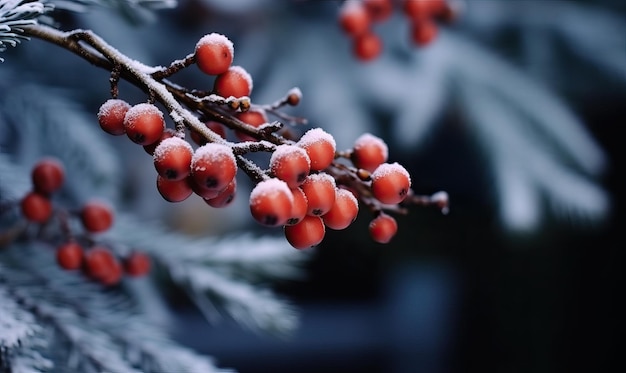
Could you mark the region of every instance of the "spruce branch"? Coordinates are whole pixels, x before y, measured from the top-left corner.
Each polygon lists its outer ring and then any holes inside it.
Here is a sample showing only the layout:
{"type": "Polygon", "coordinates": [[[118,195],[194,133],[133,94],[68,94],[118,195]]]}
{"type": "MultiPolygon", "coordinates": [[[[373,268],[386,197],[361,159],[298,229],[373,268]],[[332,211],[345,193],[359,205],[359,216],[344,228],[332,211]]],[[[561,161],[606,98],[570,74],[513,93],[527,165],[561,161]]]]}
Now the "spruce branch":
{"type": "MultiPolygon", "coordinates": [[[[0,0],[0,52],[6,50],[7,46],[15,47],[19,43],[28,37],[24,33],[24,28],[28,26],[37,24],[37,18],[51,9],[51,6],[40,1],[20,0],[0,0]]],[[[4,61],[1,57],[0,62],[4,61]]]]}

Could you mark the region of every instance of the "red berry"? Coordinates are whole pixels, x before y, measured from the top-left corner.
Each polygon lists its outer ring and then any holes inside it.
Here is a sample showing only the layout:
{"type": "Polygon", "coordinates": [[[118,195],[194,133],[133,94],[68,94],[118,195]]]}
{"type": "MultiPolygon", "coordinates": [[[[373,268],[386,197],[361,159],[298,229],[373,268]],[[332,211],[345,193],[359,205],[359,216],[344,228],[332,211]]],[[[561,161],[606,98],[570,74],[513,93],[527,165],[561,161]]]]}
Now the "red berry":
{"type": "MultiPolygon", "coordinates": [[[[247,111],[236,114],[236,117],[243,122],[257,128],[269,121],[264,111],[251,109],[247,111]]],[[[235,131],[236,137],[241,141],[256,141],[256,138],[250,135],[244,133],[240,131],[235,131]]]]}
{"type": "Polygon", "coordinates": [[[132,107],[129,103],[120,99],[115,99],[111,98],[104,102],[100,107],[97,116],[100,127],[106,132],[112,135],[118,136],[125,134],[124,118],[127,112],[132,107]]]}
{"type": "Polygon", "coordinates": [[[276,178],[272,178],[260,182],[254,187],[250,194],[249,202],[251,214],[256,221],[263,225],[270,226],[279,226],[285,224],[291,215],[293,204],[293,194],[285,182],[276,178]]]}
{"type": "Polygon", "coordinates": [[[298,142],[297,145],[305,149],[310,160],[310,169],[317,171],[327,168],[334,160],[336,148],[336,143],[334,139],[331,135],[320,128],[313,128],[304,133],[298,142]]]}
{"type": "Polygon", "coordinates": [[[165,127],[165,123],[163,114],[155,105],[148,103],[141,103],[131,107],[127,112],[124,118],[124,125],[127,136],[134,142],[140,145],[148,145],[158,141],[161,137],[165,127]]]}
{"type": "Polygon", "coordinates": [[[381,164],[387,161],[388,153],[388,147],[385,142],[381,139],[368,133],[366,133],[357,138],[354,144],[353,151],[351,155],[351,160],[356,167],[372,172],[381,164]]]}
{"type": "Polygon", "coordinates": [[[310,160],[306,152],[303,148],[293,145],[284,144],[277,146],[275,151],[271,155],[269,163],[270,170],[274,176],[286,182],[290,188],[294,188],[302,184],[309,173],[310,169],[310,160]]]}
{"type": "Polygon", "coordinates": [[[387,243],[394,237],[397,232],[398,227],[395,219],[391,216],[381,212],[378,216],[371,221],[368,228],[370,235],[375,242],[382,243],[387,243]]]}
{"type": "Polygon", "coordinates": [[[372,193],[376,199],[385,204],[396,204],[402,202],[406,197],[411,185],[410,175],[404,167],[397,163],[390,164],[388,163],[382,163],[371,175],[372,182],[371,187],[372,193]]]}
{"type": "Polygon", "coordinates": [[[169,180],[181,180],[186,178],[190,173],[191,162],[193,155],[193,150],[190,144],[186,141],[178,137],[172,137],[162,140],[155,150],[153,158],[155,168],[160,176],[169,180]]]}
{"type": "Polygon", "coordinates": [[[237,185],[236,178],[233,178],[226,188],[219,192],[215,197],[208,199],[203,200],[209,205],[216,208],[220,208],[225,207],[229,205],[233,202],[236,195],[236,189],[237,185]]]}
{"type": "Polygon", "coordinates": [[[125,258],[123,263],[125,272],[127,274],[130,276],[137,277],[146,275],[150,270],[151,264],[150,257],[145,253],[138,251],[133,251],[129,256],[125,258]]]}
{"type": "Polygon", "coordinates": [[[212,143],[208,143],[196,149],[193,156],[191,166],[191,175],[193,179],[200,187],[212,190],[219,191],[223,189],[232,181],[236,174],[237,170],[237,165],[235,157],[230,147],[226,145],[212,143]]]}
{"type": "Polygon", "coordinates": [[[441,6],[444,0],[403,0],[403,10],[406,15],[410,18],[414,20],[419,19],[425,19],[430,18],[441,6]]]}
{"type": "Polygon", "coordinates": [[[328,212],[322,216],[324,223],[329,229],[340,230],[347,228],[357,217],[359,209],[357,200],[351,192],[345,189],[336,189],[336,196],[334,204],[328,212]]]}
{"type": "Polygon", "coordinates": [[[89,250],[85,256],[84,264],[87,275],[105,285],[112,285],[116,284],[121,280],[122,274],[122,267],[117,259],[110,250],[103,247],[95,247],[89,250]]]}
{"type": "Polygon", "coordinates": [[[216,76],[213,89],[217,95],[227,98],[231,96],[238,98],[250,95],[253,87],[253,80],[247,71],[240,66],[231,66],[227,71],[216,76]]]}
{"type": "Polygon", "coordinates": [[[107,230],[112,226],[113,220],[113,211],[109,204],[98,200],[91,200],[84,204],[80,212],[80,217],[83,225],[86,230],[93,233],[99,233],[107,230]]]}
{"type": "Polygon", "coordinates": [[[369,31],[371,23],[370,13],[366,9],[361,1],[355,0],[347,0],[342,5],[339,12],[339,24],[342,30],[349,36],[354,37],[369,31]]]}
{"type": "Polygon", "coordinates": [[[62,185],[64,181],[65,175],[64,167],[58,159],[50,157],[46,157],[37,162],[34,166],[31,173],[31,179],[33,184],[34,190],[38,193],[45,195],[49,195],[59,189],[62,185]]]}
{"type": "Polygon", "coordinates": [[[353,44],[352,49],[354,55],[360,60],[365,62],[370,61],[378,57],[382,53],[383,47],[383,43],[381,38],[376,33],[372,32],[368,32],[358,36],[353,40],[353,44]]]}
{"type": "Polygon", "coordinates": [[[302,220],[307,213],[308,209],[308,202],[304,193],[301,188],[297,187],[291,189],[293,196],[293,201],[292,210],[289,218],[286,223],[286,225],[293,225],[297,223],[302,220]]]}
{"type": "Polygon", "coordinates": [[[159,140],[151,144],[145,145],[143,147],[146,153],[150,155],[154,155],[154,152],[157,146],[164,140],[168,138],[171,138],[176,136],[176,131],[173,129],[169,128],[165,128],[159,140]]]}
{"type": "Polygon", "coordinates": [[[195,181],[191,175],[187,179],[189,185],[194,193],[204,199],[210,199],[214,198],[219,194],[220,190],[214,189],[210,189],[204,186],[200,185],[195,181]]]}
{"type": "Polygon", "coordinates": [[[372,21],[379,22],[383,21],[389,18],[393,11],[393,5],[392,0],[363,0],[363,3],[372,20],[372,21]]]}
{"type": "Polygon", "coordinates": [[[195,49],[195,57],[198,68],[205,73],[211,75],[217,75],[226,72],[233,62],[234,50],[233,43],[224,35],[217,33],[213,33],[203,36],[197,43],[195,49]]]}
{"type": "Polygon", "coordinates": [[[38,223],[44,223],[52,216],[52,205],[50,200],[45,196],[35,192],[30,192],[24,197],[22,199],[20,204],[22,213],[27,220],[38,223]]]}
{"type": "Polygon", "coordinates": [[[285,236],[290,245],[299,250],[309,248],[318,245],[323,240],[325,233],[325,225],[320,217],[307,215],[298,223],[294,225],[284,226],[284,232],[285,236]]]}
{"type": "Polygon", "coordinates": [[[160,194],[166,201],[174,203],[184,201],[192,194],[192,190],[189,179],[187,178],[180,180],[169,180],[157,174],[156,186],[157,184],[157,189],[160,194]]]}
{"type": "Polygon", "coordinates": [[[411,36],[413,43],[419,46],[425,46],[429,44],[437,37],[438,33],[438,26],[433,20],[429,19],[425,19],[414,22],[411,29],[411,36]]]}
{"type": "Polygon", "coordinates": [[[68,270],[72,270],[79,269],[83,262],[83,249],[77,242],[70,241],[59,246],[56,251],[56,258],[57,262],[61,268],[68,270]]]}
{"type": "Polygon", "coordinates": [[[332,207],[336,197],[336,186],[335,179],[327,173],[319,173],[317,174],[312,174],[307,177],[301,186],[307,200],[307,214],[310,215],[320,216],[326,214],[332,207]]]}

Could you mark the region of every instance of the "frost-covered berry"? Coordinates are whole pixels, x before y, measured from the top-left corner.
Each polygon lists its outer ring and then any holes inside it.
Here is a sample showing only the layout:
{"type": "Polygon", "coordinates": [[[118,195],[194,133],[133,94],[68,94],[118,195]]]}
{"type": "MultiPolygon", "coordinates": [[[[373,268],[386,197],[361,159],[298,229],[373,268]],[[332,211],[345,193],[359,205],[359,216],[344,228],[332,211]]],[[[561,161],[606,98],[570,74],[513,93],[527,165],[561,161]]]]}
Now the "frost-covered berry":
{"type": "Polygon", "coordinates": [[[291,213],[289,218],[286,223],[286,225],[292,225],[296,224],[301,220],[302,220],[307,213],[308,209],[308,202],[304,193],[301,188],[298,187],[290,189],[293,195],[293,203],[291,213]]]}
{"type": "Polygon", "coordinates": [[[375,169],[371,176],[371,190],[374,197],[384,204],[396,204],[402,202],[406,197],[411,185],[411,181],[409,173],[404,167],[397,163],[383,163],[375,169]]]}
{"type": "Polygon", "coordinates": [[[160,194],[166,201],[174,203],[183,201],[187,199],[193,192],[190,184],[189,178],[185,178],[180,180],[170,180],[163,177],[159,175],[157,175],[156,183],[157,189],[160,194]]]}
{"type": "Polygon", "coordinates": [[[309,215],[320,216],[326,214],[332,207],[336,197],[336,183],[334,178],[328,174],[324,173],[310,174],[300,186],[306,197],[307,201],[307,214],[309,215]]]}
{"type": "Polygon", "coordinates": [[[310,169],[310,160],[306,152],[303,148],[293,145],[284,144],[276,147],[270,158],[269,164],[270,170],[274,176],[286,182],[290,188],[294,188],[302,184],[309,173],[310,169]]]}
{"type": "Polygon", "coordinates": [[[234,179],[229,183],[227,187],[217,193],[215,197],[208,199],[203,200],[209,205],[216,208],[222,208],[227,206],[231,204],[234,200],[236,195],[237,183],[236,178],[232,178],[234,179]]]}
{"type": "Polygon", "coordinates": [[[124,100],[112,98],[106,101],[101,105],[97,114],[97,118],[100,126],[104,131],[112,135],[118,136],[125,134],[124,119],[127,112],[132,106],[124,100]]]}
{"type": "Polygon", "coordinates": [[[176,132],[174,129],[170,128],[165,128],[160,138],[160,139],[153,143],[148,145],[144,145],[143,148],[147,154],[152,155],[154,155],[154,152],[156,148],[163,140],[174,137],[176,136],[176,132]]]}
{"type": "Polygon", "coordinates": [[[368,228],[371,238],[375,241],[379,243],[386,243],[390,242],[397,232],[398,227],[396,221],[393,217],[389,215],[381,212],[378,216],[371,221],[368,228]]]}
{"type": "Polygon", "coordinates": [[[382,53],[383,47],[383,42],[379,35],[373,32],[367,32],[358,36],[353,39],[352,50],[355,57],[364,62],[370,61],[375,59],[382,53]]]}
{"type": "Polygon", "coordinates": [[[251,214],[256,221],[265,226],[277,226],[284,225],[291,216],[293,201],[293,194],[285,182],[276,178],[272,178],[260,182],[254,187],[250,194],[249,202],[251,214]]]}
{"type": "Polygon", "coordinates": [[[124,126],[127,136],[134,142],[140,145],[148,145],[154,143],[160,139],[165,128],[165,123],[163,114],[155,105],[148,103],[141,103],[131,107],[127,112],[124,118],[124,126]]]}
{"type": "Polygon", "coordinates": [[[301,221],[294,225],[289,225],[284,227],[284,233],[287,240],[293,247],[300,250],[309,248],[317,245],[321,243],[325,235],[325,225],[320,217],[307,215],[301,221]]]}
{"type": "Polygon", "coordinates": [[[381,164],[387,161],[388,155],[388,146],[383,140],[369,133],[366,133],[357,138],[353,147],[353,151],[351,155],[351,159],[355,167],[367,170],[367,171],[372,172],[381,164]]]}
{"type": "Polygon", "coordinates": [[[39,223],[44,223],[51,217],[53,209],[51,201],[45,196],[35,192],[30,192],[23,197],[20,204],[22,214],[28,221],[39,223]]]}
{"type": "Polygon", "coordinates": [[[237,170],[236,160],[231,148],[227,145],[212,143],[208,143],[198,148],[197,148],[192,158],[191,169],[191,176],[198,186],[211,190],[219,191],[223,189],[232,181],[236,174],[237,170]]]}
{"type": "Polygon", "coordinates": [[[226,72],[232,63],[234,55],[234,50],[233,43],[224,35],[217,33],[211,33],[200,38],[195,47],[195,57],[198,68],[205,73],[211,75],[217,75],[226,72]]]}
{"type": "Polygon", "coordinates": [[[173,137],[162,140],[155,149],[153,157],[153,163],[158,174],[164,178],[170,180],[180,180],[184,179],[190,174],[191,162],[193,155],[193,149],[188,142],[178,137],[173,137]]]}
{"type": "Polygon", "coordinates": [[[92,200],[85,203],[80,211],[80,219],[85,229],[90,232],[95,233],[106,231],[112,226],[114,217],[113,211],[110,205],[103,201],[97,200],[92,200]]]}
{"type": "Polygon", "coordinates": [[[56,250],[56,261],[60,267],[66,270],[73,270],[78,269],[82,266],[83,260],[83,249],[81,245],[73,241],[69,241],[59,246],[56,250]]]}
{"type": "Polygon", "coordinates": [[[336,143],[332,135],[320,128],[313,128],[304,133],[297,143],[297,145],[305,149],[310,160],[310,166],[311,170],[319,171],[328,167],[334,160],[336,148],[336,143]]]}
{"type": "Polygon", "coordinates": [[[356,197],[348,190],[340,188],[336,190],[336,198],[330,210],[322,216],[325,225],[329,228],[335,230],[341,230],[347,228],[357,217],[359,209],[356,197]]]}
{"type": "Polygon", "coordinates": [[[216,76],[214,83],[214,92],[220,96],[227,98],[232,96],[238,98],[250,95],[253,88],[253,80],[249,73],[241,66],[230,66],[228,70],[216,76]]]}
{"type": "Polygon", "coordinates": [[[31,173],[31,179],[33,184],[34,190],[38,193],[45,195],[49,195],[58,190],[63,184],[65,176],[65,171],[63,165],[58,159],[51,157],[47,157],[38,161],[34,166],[31,173]]]}

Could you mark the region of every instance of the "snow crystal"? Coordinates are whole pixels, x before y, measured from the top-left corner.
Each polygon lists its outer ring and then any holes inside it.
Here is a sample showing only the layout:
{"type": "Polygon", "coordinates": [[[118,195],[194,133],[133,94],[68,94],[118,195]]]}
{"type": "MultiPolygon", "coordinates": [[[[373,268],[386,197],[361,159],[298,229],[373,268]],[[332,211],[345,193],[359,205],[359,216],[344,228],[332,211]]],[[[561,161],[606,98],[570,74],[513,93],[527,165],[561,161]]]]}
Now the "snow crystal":
{"type": "Polygon", "coordinates": [[[293,204],[293,195],[287,183],[277,178],[271,178],[266,180],[259,182],[250,193],[250,204],[254,204],[256,200],[263,197],[267,195],[274,195],[277,193],[282,193],[287,195],[293,204]]]}
{"type": "Polygon", "coordinates": [[[365,133],[355,140],[354,147],[355,150],[365,146],[374,146],[377,148],[382,150],[385,160],[388,156],[388,147],[386,143],[380,138],[369,133],[365,133]]]}
{"type": "Polygon", "coordinates": [[[411,183],[410,176],[408,172],[403,166],[396,162],[392,163],[384,163],[378,166],[371,175],[372,180],[379,179],[377,178],[383,177],[391,173],[399,172],[407,177],[409,181],[409,185],[411,183]]]}
{"type": "Polygon", "coordinates": [[[174,150],[178,147],[183,147],[187,149],[191,155],[193,153],[193,149],[191,145],[186,141],[178,137],[174,136],[174,137],[163,139],[157,146],[154,151],[153,156],[153,160],[156,162],[160,161],[162,157],[166,156],[166,154],[173,150],[174,150]]]}
{"type": "Polygon", "coordinates": [[[111,111],[117,110],[123,108],[129,109],[131,106],[126,101],[119,99],[114,99],[110,98],[101,105],[97,114],[97,118],[105,117],[109,115],[111,111]]]}
{"type": "Polygon", "coordinates": [[[234,164],[236,164],[236,159],[230,147],[226,145],[222,144],[212,143],[208,143],[197,148],[192,158],[192,169],[198,171],[202,171],[201,166],[197,166],[196,163],[200,161],[212,161],[221,162],[226,156],[234,164]]]}
{"type": "Polygon", "coordinates": [[[197,50],[200,46],[207,45],[225,45],[229,50],[230,54],[234,57],[234,46],[231,40],[224,35],[219,33],[210,33],[200,38],[196,45],[197,50]]]}
{"type": "Polygon", "coordinates": [[[330,175],[324,172],[320,172],[320,173],[311,174],[307,176],[305,183],[312,182],[324,182],[331,183],[335,188],[336,186],[336,182],[333,176],[330,175]]]}
{"type": "Polygon", "coordinates": [[[325,141],[330,143],[334,149],[336,148],[336,144],[335,140],[332,135],[320,128],[313,128],[304,133],[298,142],[299,146],[305,147],[309,146],[317,142],[321,141],[325,141]]]}

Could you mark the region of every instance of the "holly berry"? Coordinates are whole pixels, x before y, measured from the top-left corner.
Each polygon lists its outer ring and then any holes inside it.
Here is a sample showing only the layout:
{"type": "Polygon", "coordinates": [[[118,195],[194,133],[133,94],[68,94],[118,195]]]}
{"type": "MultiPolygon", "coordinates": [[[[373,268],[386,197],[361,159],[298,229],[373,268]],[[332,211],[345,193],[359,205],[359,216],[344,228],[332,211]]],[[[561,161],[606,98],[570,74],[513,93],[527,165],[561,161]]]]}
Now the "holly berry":
{"type": "Polygon", "coordinates": [[[335,179],[328,174],[324,173],[310,174],[300,186],[306,197],[307,201],[307,214],[309,215],[320,216],[326,214],[332,207],[336,197],[336,186],[335,179]]]}
{"type": "Polygon", "coordinates": [[[176,132],[174,129],[170,128],[165,128],[159,140],[151,144],[145,145],[143,147],[146,153],[150,155],[154,155],[154,152],[156,148],[163,140],[177,136],[176,132]]]}
{"type": "Polygon", "coordinates": [[[64,181],[65,175],[64,167],[58,159],[50,157],[46,157],[38,161],[34,166],[31,173],[31,179],[33,184],[34,190],[38,193],[45,195],[49,195],[58,190],[62,185],[64,181]]]}
{"type": "Polygon", "coordinates": [[[289,218],[285,224],[288,225],[293,225],[297,223],[304,218],[307,213],[308,209],[308,202],[304,193],[301,188],[297,187],[291,189],[293,196],[293,203],[291,213],[289,218]]]}
{"type": "Polygon", "coordinates": [[[192,158],[191,167],[191,177],[200,187],[212,190],[219,191],[223,189],[232,181],[236,174],[237,170],[237,165],[235,157],[230,147],[226,145],[213,143],[208,143],[196,149],[192,158]]]}
{"type": "Polygon", "coordinates": [[[82,266],[83,260],[83,249],[77,242],[71,241],[60,245],[56,251],[56,260],[60,267],[67,270],[73,270],[78,269],[82,266]]]}
{"type": "Polygon", "coordinates": [[[285,182],[276,178],[271,178],[260,182],[254,187],[250,194],[249,202],[251,214],[256,221],[263,225],[270,226],[277,226],[284,225],[291,216],[293,204],[293,194],[285,182]]]}
{"type": "Polygon", "coordinates": [[[191,166],[191,162],[193,155],[193,149],[188,142],[178,137],[173,137],[162,140],[155,150],[153,158],[155,168],[160,176],[169,180],[180,180],[184,179],[190,174],[191,166]]]}
{"type": "Polygon", "coordinates": [[[294,225],[289,225],[284,227],[284,233],[286,238],[290,245],[299,250],[309,248],[320,244],[324,237],[325,233],[325,226],[321,218],[317,216],[306,215],[301,221],[294,225]]]}
{"type": "Polygon", "coordinates": [[[119,283],[123,274],[121,265],[111,251],[103,247],[97,246],[86,252],[84,263],[84,268],[87,275],[93,279],[98,281],[107,286],[119,283]]]}
{"type": "Polygon", "coordinates": [[[106,132],[112,135],[119,136],[125,133],[124,119],[127,112],[132,106],[124,100],[112,98],[104,102],[100,107],[97,116],[100,127],[106,132]]]}
{"type": "Polygon", "coordinates": [[[370,14],[364,6],[362,2],[358,0],[348,0],[343,3],[339,12],[339,24],[342,30],[348,35],[354,37],[363,34],[369,30],[371,25],[371,21],[370,14]]]}
{"type": "Polygon", "coordinates": [[[52,202],[45,196],[35,192],[30,192],[23,197],[20,203],[21,211],[24,217],[31,222],[44,223],[52,216],[52,202]]]}
{"type": "Polygon", "coordinates": [[[368,228],[371,238],[376,242],[384,244],[389,242],[394,237],[397,232],[398,227],[395,219],[391,216],[382,212],[378,216],[371,221],[368,228]]]}
{"type": "Polygon", "coordinates": [[[214,81],[214,86],[213,88],[214,92],[220,96],[227,98],[232,96],[238,98],[250,95],[253,87],[253,80],[249,73],[241,66],[230,66],[227,71],[217,75],[214,81]]]}
{"type": "Polygon", "coordinates": [[[159,175],[157,175],[156,183],[157,189],[160,194],[166,201],[174,203],[183,201],[187,199],[193,192],[188,178],[180,180],[170,180],[163,177],[159,175]]]}
{"type": "Polygon", "coordinates": [[[209,205],[216,208],[221,208],[225,207],[229,205],[234,201],[236,194],[236,189],[237,185],[236,178],[233,178],[226,188],[219,192],[215,197],[208,199],[203,200],[209,205]]]}
{"type": "Polygon", "coordinates": [[[336,189],[336,198],[330,210],[325,214],[322,217],[324,223],[329,229],[340,230],[347,228],[357,217],[359,209],[357,200],[351,192],[345,189],[336,189]]]}
{"type": "Polygon", "coordinates": [[[290,188],[294,188],[302,184],[309,173],[310,169],[310,160],[306,152],[303,148],[293,145],[284,144],[277,146],[270,158],[269,165],[271,173],[276,177],[286,182],[290,188]]]}
{"type": "Polygon", "coordinates": [[[410,175],[404,167],[397,163],[383,163],[375,169],[371,176],[372,181],[371,186],[372,193],[376,199],[385,204],[396,204],[402,202],[406,197],[411,185],[410,175]]]}
{"type": "Polygon", "coordinates": [[[204,36],[198,41],[195,47],[195,57],[198,68],[205,73],[211,75],[217,75],[226,72],[232,63],[234,54],[234,47],[232,42],[224,35],[217,33],[212,33],[204,36]]]}
{"type": "Polygon", "coordinates": [[[93,233],[99,233],[107,230],[112,226],[113,220],[113,211],[109,204],[99,200],[91,200],[84,204],[80,212],[80,218],[83,225],[86,230],[93,233]]]}
{"type": "Polygon", "coordinates": [[[305,150],[310,160],[310,169],[317,171],[327,168],[334,160],[336,148],[336,143],[332,135],[320,128],[313,128],[304,133],[297,144],[305,150]]]}
{"type": "Polygon", "coordinates": [[[383,44],[382,40],[379,35],[373,32],[367,32],[354,38],[352,48],[353,54],[360,60],[365,62],[370,61],[378,57],[382,52],[383,48],[383,44]]]}
{"type": "MultiPolygon", "coordinates": [[[[269,121],[264,111],[252,109],[247,111],[239,113],[235,115],[238,119],[245,123],[257,128],[269,121]]],[[[235,131],[236,137],[241,141],[256,141],[256,138],[240,131],[235,131]]]]}
{"type": "Polygon", "coordinates": [[[150,271],[151,265],[150,257],[146,253],[139,251],[133,251],[130,255],[125,258],[123,262],[124,268],[125,273],[133,277],[137,277],[146,275],[150,271]]]}
{"type": "Polygon", "coordinates": [[[140,145],[148,145],[158,141],[161,137],[165,127],[165,123],[163,114],[155,105],[148,103],[141,103],[131,107],[127,112],[124,118],[124,126],[127,136],[134,142],[140,145]]]}
{"type": "Polygon", "coordinates": [[[387,161],[388,155],[388,146],[383,140],[369,133],[365,133],[358,138],[355,141],[351,155],[351,160],[356,167],[372,172],[381,164],[387,161]]]}

